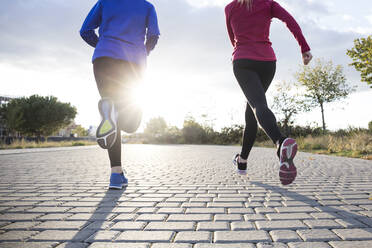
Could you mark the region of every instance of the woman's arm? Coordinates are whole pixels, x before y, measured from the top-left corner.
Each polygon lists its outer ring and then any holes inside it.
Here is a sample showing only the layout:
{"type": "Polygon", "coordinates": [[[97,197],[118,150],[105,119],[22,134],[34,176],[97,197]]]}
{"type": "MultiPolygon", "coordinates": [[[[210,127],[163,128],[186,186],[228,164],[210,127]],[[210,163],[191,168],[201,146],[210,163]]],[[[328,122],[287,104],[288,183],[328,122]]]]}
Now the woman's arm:
{"type": "Polygon", "coordinates": [[[296,21],[284,8],[280,6],[277,2],[273,1],[271,10],[272,12],[272,17],[278,18],[279,19],[285,23],[298,42],[301,48],[301,52],[304,53],[310,51],[310,48],[302,32],[300,27],[296,21]]]}
{"type": "Polygon", "coordinates": [[[147,54],[149,54],[155,47],[158,41],[160,33],[157,16],[155,9],[153,5],[152,4],[149,10],[149,13],[147,17],[147,27],[146,42],[145,47],[146,45],[147,54]]]}
{"type": "Polygon", "coordinates": [[[233,45],[234,48],[235,46],[235,40],[234,35],[231,25],[229,18],[230,20],[230,14],[228,8],[226,7],[225,9],[226,23],[228,33],[229,37],[230,40],[232,45],[233,45]]]}
{"type": "Polygon", "coordinates": [[[80,33],[81,36],[83,40],[87,42],[90,46],[95,47],[96,47],[97,44],[99,40],[99,38],[95,32],[94,30],[100,26],[101,22],[102,11],[102,7],[100,2],[97,2],[93,8],[91,10],[85,20],[81,28],[80,33]]]}

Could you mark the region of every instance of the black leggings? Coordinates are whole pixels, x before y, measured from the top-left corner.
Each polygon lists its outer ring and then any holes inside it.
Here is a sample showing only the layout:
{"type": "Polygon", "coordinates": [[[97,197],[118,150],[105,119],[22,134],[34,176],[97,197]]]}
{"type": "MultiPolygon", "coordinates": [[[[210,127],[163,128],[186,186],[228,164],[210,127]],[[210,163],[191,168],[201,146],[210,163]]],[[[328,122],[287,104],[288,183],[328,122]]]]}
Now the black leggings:
{"type": "Polygon", "coordinates": [[[242,148],[240,156],[244,159],[247,159],[255,141],[257,133],[257,122],[274,143],[277,144],[283,137],[277,125],[275,116],[269,108],[268,109],[265,93],[269,87],[274,77],[276,68],[276,61],[258,61],[246,59],[238,59],[233,62],[233,69],[236,78],[247,99],[247,103],[245,117],[246,126],[244,131],[242,148]]]}
{"type": "Polygon", "coordinates": [[[114,102],[116,110],[118,111],[118,129],[116,142],[114,144],[108,151],[111,167],[121,166],[121,130],[130,133],[135,132],[139,127],[142,117],[142,112],[139,106],[135,104],[132,92],[133,90],[140,81],[142,74],[141,68],[137,65],[128,61],[118,60],[107,57],[102,57],[94,60],[93,65],[93,69],[97,87],[102,98],[109,98],[114,102]]]}

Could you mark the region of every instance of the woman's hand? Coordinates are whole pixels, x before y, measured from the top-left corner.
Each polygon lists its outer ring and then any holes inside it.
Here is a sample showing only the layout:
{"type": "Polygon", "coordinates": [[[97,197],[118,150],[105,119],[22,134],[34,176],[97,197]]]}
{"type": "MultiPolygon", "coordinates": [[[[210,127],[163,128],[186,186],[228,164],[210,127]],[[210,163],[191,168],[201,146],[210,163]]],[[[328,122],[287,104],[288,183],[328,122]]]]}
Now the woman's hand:
{"type": "Polygon", "coordinates": [[[308,65],[310,61],[311,61],[313,57],[310,51],[306,52],[302,54],[303,60],[304,65],[308,65]]]}

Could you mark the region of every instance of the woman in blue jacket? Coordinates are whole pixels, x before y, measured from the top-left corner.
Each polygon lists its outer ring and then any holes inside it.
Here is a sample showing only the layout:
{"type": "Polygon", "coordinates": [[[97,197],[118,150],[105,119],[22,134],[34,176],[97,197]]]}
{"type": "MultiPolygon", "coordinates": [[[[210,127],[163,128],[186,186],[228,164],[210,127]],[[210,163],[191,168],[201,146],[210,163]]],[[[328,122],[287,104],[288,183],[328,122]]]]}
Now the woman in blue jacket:
{"type": "Polygon", "coordinates": [[[97,87],[102,98],[98,105],[102,120],[96,132],[98,144],[103,148],[108,150],[111,167],[110,188],[120,189],[129,183],[123,172],[121,162],[121,130],[130,133],[135,132],[139,127],[142,116],[142,111],[133,101],[132,91],[140,80],[146,64],[147,57],[154,48],[160,35],[155,7],[145,0],[99,0],[89,13],[84,22],[80,31],[81,37],[90,45],[95,48],[92,60],[97,87]],[[98,28],[99,36],[94,32],[98,28]]]}

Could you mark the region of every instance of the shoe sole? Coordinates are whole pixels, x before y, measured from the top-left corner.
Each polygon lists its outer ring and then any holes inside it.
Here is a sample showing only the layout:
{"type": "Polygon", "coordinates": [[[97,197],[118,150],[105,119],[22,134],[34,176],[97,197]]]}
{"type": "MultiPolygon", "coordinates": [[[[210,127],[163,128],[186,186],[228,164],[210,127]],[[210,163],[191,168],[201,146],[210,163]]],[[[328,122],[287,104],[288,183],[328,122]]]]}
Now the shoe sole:
{"type": "Polygon", "coordinates": [[[297,175],[297,170],[293,162],[294,157],[296,156],[297,150],[297,145],[294,139],[288,138],[283,141],[283,143],[280,152],[280,165],[279,176],[280,180],[283,185],[288,185],[294,182],[295,179],[297,175]]]}
{"type": "Polygon", "coordinates": [[[98,104],[99,111],[102,118],[102,120],[96,131],[96,139],[99,146],[104,149],[108,149],[111,148],[116,141],[117,137],[117,127],[116,123],[112,120],[111,115],[113,103],[111,102],[109,109],[109,113],[110,113],[107,119],[105,119],[105,115],[103,112],[103,108],[102,106],[104,101],[110,101],[108,100],[100,100],[98,104]],[[106,121],[110,121],[108,122],[114,127],[107,132],[102,135],[99,134],[99,131],[106,121]]]}
{"type": "Polygon", "coordinates": [[[128,183],[124,184],[120,185],[122,186],[115,186],[111,185],[110,184],[109,189],[119,189],[120,190],[129,185],[128,184],[128,183]]]}
{"type": "Polygon", "coordinates": [[[238,154],[234,156],[233,159],[233,165],[237,168],[236,172],[237,172],[237,174],[245,176],[246,174],[247,176],[247,170],[241,170],[236,167],[238,167],[237,157],[240,155],[238,154]]]}

